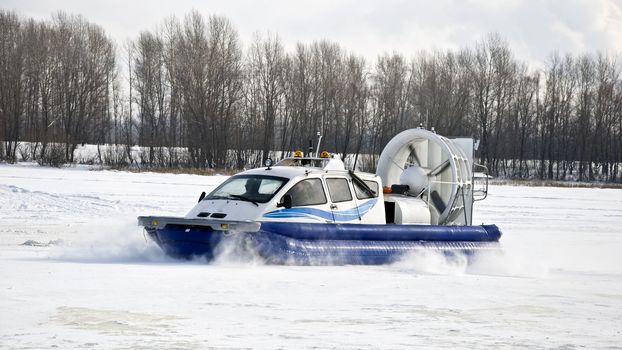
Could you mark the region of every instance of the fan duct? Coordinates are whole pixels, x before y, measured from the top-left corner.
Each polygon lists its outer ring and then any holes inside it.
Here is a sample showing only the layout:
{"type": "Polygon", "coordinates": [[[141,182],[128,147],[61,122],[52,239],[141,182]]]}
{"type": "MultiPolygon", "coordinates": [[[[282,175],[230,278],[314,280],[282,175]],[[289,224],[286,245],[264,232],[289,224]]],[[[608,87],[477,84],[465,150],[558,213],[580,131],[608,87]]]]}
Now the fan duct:
{"type": "Polygon", "coordinates": [[[404,131],[395,136],[385,147],[379,159],[376,174],[380,176],[385,186],[400,185],[408,185],[409,191],[403,195],[420,198],[426,201],[430,209],[431,225],[471,225],[473,196],[472,189],[472,165],[473,143],[471,138],[450,139],[424,129],[418,128],[404,131]]]}

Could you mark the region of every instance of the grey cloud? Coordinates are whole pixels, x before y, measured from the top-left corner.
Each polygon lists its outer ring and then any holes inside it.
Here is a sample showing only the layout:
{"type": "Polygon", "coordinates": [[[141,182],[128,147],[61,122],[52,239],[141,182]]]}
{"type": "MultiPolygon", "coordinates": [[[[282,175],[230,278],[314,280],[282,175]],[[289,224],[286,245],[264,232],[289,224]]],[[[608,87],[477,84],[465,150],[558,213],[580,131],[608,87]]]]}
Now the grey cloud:
{"type": "Polygon", "coordinates": [[[219,14],[230,18],[239,30],[242,39],[247,45],[255,31],[268,31],[278,33],[288,47],[293,47],[297,41],[309,42],[314,40],[327,39],[338,42],[348,49],[372,59],[386,51],[395,51],[410,55],[422,50],[455,48],[470,46],[490,32],[497,32],[509,42],[517,57],[537,65],[545,61],[552,51],[580,54],[586,52],[604,51],[615,54],[622,50],[622,13],[618,0],[468,0],[440,0],[436,1],[414,0],[357,1],[353,0],[341,1],[316,0],[312,1],[261,0],[257,1],[213,0],[208,1],[190,0],[158,0],[141,2],[116,0],[99,1],[60,0],[56,1],[4,0],[3,8],[16,10],[26,16],[44,18],[59,10],[82,14],[90,20],[103,26],[115,39],[120,40],[137,35],[139,31],[152,28],[170,15],[182,16],[194,7],[204,14],[219,14]]]}

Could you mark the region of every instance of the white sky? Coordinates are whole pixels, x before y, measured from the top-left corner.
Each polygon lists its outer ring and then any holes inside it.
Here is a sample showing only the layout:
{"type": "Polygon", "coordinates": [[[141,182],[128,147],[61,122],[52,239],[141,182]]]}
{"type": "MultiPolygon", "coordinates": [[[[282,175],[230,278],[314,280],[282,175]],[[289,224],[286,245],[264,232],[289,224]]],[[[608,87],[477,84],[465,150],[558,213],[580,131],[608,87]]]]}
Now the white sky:
{"type": "Polygon", "coordinates": [[[600,51],[614,55],[622,54],[622,0],[382,0],[288,0],[164,0],[142,1],[120,0],[97,1],[85,0],[2,0],[2,9],[17,11],[20,15],[37,18],[49,18],[52,13],[60,10],[73,14],[82,14],[90,21],[100,25],[120,44],[127,38],[133,38],[142,30],[151,30],[169,16],[174,15],[181,18],[193,8],[204,14],[217,14],[229,18],[237,29],[244,44],[249,45],[254,32],[278,33],[286,48],[293,48],[296,42],[311,42],[322,38],[337,42],[350,51],[364,56],[371,61],[381,53],[397,51],[411,57],[419,50],[454,49],[472,45],[490,32],[497,32],[506,39],[517,57],[539,67],[553,51],[576,54],[600,51]]]}

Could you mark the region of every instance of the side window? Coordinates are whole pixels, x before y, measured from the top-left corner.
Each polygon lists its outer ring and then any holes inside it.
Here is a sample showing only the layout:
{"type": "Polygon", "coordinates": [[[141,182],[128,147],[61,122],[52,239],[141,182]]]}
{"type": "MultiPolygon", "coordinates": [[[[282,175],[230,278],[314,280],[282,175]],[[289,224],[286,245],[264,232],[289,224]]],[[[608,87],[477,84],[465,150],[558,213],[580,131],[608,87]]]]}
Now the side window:
{"type": "Polygon", "coordinates": [[[336,203],[339,202],[348,201],[352,200],[352,196],[348,185],[348,181],[343,178],[327,178],[326,181],[332,202],[336,203]]]}
{"type": "Polygon", "coordinates": [[[373,198],[378,196],[378,183],[374,181],[368,180],[363,180],[368,187],[373,191],[373,196],[371,195],[361,186],[355,181],[353,181],[354,189],[355,189],[356,197],[359,199],[364,199],[373,198]]]}
{"type": "Polygon", "coordinates": [[[291,195],[292,199],[292,206],[303,206],[325,204],[327,201],[323,187],[320,179],[307,179],[299,182],[290,189],[287,193],[291,195]]]}

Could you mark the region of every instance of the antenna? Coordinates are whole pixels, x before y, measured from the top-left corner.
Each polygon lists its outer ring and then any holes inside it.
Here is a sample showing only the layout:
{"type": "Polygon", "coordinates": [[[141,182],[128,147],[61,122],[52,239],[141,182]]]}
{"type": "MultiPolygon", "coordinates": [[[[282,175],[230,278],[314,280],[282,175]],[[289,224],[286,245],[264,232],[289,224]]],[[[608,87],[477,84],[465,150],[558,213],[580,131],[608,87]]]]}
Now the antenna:
{"type": "MultiPolygon", "coordinates": [[[[317,134],[318,139],[316,151],[315,157],[319,157],[319,151],[321,143],[322,136],[320,131],[318,131],[317,134]]],[[[310,150],[312,151],[312,147],[310,150]]]]}

